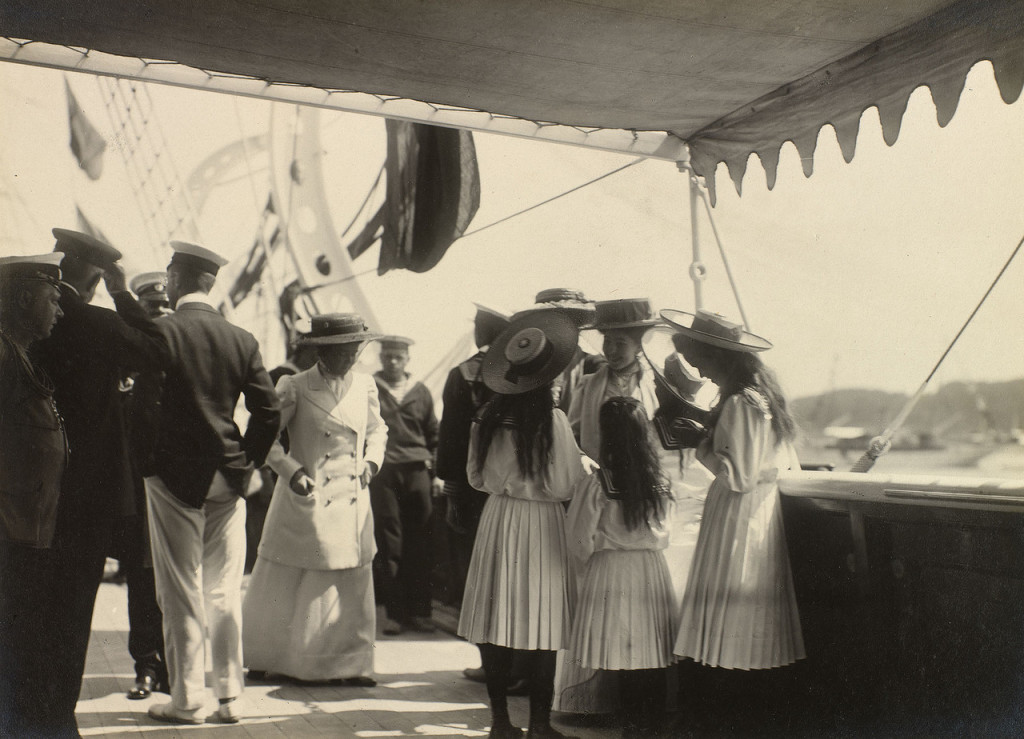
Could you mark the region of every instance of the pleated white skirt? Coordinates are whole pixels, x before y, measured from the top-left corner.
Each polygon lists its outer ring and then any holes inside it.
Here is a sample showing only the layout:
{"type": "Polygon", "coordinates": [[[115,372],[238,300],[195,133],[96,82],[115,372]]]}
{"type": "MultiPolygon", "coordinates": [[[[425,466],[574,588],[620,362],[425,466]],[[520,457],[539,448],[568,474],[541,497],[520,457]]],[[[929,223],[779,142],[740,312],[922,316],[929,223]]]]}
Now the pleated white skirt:
{"type": "Polygon", "coordinates": [[[307,570],[279,564],[260,558],[254,567],[243,605],[243,651],[247,668],[288,676],[302,680],[317,681],[372,675],[373,670],[373,652],[376,628],[376,616],[371,565],[339,570],[307,570]]]}
{"type": "Polygon", "coordinates": [[[569,569],[565,530],[565,512],[561,503],[532,501],[501,495],[490,495],[482,513],[468,572],[457,634],[474,643],[488,643],[517,649],[540,650],[557,650],[567,643],[571,628],[575,586],[569,569]]]}
{"type": "Polygon", "coordinates": [[[708,493],[693,560],[682,603],[679,634],[674,647],[675,654],[715,667],[746,669],[765,669],[789,664],[805,656],[802,634],[787,550],[778,487],[774,482],[761,484],[751,493],[740,495],[716,479],[708,493]]]}
{"type": "Polygon", "coordinates": [[[595,553],[588,562],[583,578],[569,649],[569,657],[584,667],[608,670],[630,670],[663,668],[675,662],[672,651],[677,631],[677,607],[670,575],[663,552],[647,550],[604,550],[595,553]]]}

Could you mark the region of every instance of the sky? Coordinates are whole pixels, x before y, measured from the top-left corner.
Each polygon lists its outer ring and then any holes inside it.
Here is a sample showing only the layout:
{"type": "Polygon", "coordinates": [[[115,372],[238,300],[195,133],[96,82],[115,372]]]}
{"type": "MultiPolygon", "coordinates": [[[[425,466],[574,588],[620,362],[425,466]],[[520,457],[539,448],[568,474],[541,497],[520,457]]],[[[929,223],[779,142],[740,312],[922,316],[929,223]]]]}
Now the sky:
{"type": "MultiPolygon", "coordinates": [[[[927,88],[914,92],[896,145],[885,146],[873,107],[864,113],[855,159],[845,164],[831,128],[822,129],[811,178],[804,178],[795,146],[784,145],[774,190],[770,191],[755,156],[738,197],[723,166],[718,171],[718,202],[712,213],[751,328],[775,344],[763,358],[776,369],[787,393],[794,398],[851,386],[911,394],[921,385],[1024,234],[1024,103],[1003,104],[986,62],[972,70],[955,117],[940,129],[927,88]]],[[[482,189],[481,204],[466,237],[455,243],[440,264],[427,274],[371,273],[357,280],[376,317],[374,328],[415,338],[410,371],[423,374],[442,361],[470,328],[476,300],[514,311],[529,306],[538,291],[556,286],[580,289],[593,299],[648,297],[656,308],[694,309],[694,291],[688,273],[692,250],[687,181],[673,163],[650,160],[478,234],[471,232],[630,162],[631,156],[475,133],[482,189]]],[[[0,67],[0,255],[50,251],[52,226],[75,227],[75,203],[122,250],[128,274],[165,267],[169,250],[148,236],[120,154],[128,141],[114,133],[97,78],[4,62],[0,67]],[[65,77],[87,115],[108,141],[102,178],[93,182],[78,168],[68,146],[65,77]]],[[[295,107],[213,93],[153,85],[148,90],[170,160],[184,179],[213,152],[243,137],[283,130],[295,107]]],[[[931,388],[953,381],[982,382],[1024,378],[1024,255],[1019,255],[938,371],[931,388]]],[[[386,134],[380,118],[323,111],[320,116],[325,188],[336,232],[350,223],[384,160],[386,134]]],[[[230,257],[242,258],[252,242],[272,171],[265,157],[254,159],[211,193],[199,217],[202,243],[230,257]]],[[[705,214],[699,211],[700,245],[708,271],[703,306],[738,320],[740,315],[705,214]]],[[[234,319],[259,336],[273,318],[240,310],[234,319]]],[[[354,262],[355,272],[373,271],[378,253],[375,248],[354,262]]],[[[284,358],[276,340],[263,349],[269,367],[284,358]]],[[[346,306],[340,294],[321,309],[346,306]]]]}

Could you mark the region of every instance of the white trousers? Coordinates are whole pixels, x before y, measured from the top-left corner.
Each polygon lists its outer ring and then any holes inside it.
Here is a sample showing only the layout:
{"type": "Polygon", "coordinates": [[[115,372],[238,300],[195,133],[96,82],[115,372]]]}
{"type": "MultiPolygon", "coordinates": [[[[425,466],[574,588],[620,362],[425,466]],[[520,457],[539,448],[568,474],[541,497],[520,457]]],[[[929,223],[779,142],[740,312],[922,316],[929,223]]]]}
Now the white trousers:
{"type": "Polygon", "coordinates": [[[206,704],[206,648],[208,634],[213,675],[213,688],[217,698],[234,698],[242,693],[243,684],[241,589],[246,549],[244,499],[233,493],[218,474],[214,479],[202,509],[193,508],[176,499],[159,477],[145,478],[157,599],[163,615],[163,630],[173,706],[183,710],[199,709],[206,704]]]}

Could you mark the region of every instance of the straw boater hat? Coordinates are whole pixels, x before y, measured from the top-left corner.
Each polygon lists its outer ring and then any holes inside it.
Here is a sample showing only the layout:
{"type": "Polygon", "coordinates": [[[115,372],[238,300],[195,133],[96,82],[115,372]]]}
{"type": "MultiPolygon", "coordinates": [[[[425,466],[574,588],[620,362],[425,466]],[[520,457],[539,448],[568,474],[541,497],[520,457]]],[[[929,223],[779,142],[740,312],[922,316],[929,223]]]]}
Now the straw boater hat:
{"type": "Polygon", "coordinates": [[[56,241],[54,252],[62,252],[103,270],[111,268],[123,256],[120,251],[89,234],[62,228],[53,228],[52,233],[56,241]]]}
{"type": "Polygon", "coordinates": [[[369,341],[379,338],[379,334],[369,331],[360,315],[355,313],[335,313],[312,316],[310,332],[298,341],[298,345],[326,345],[369,341]]]}
{"type": "Polygon", "coordinates": [[[722,315],[701,309],[694,313],[677,310],[661,310],[660,315],[677,333],[698,341],[718,347],[743,352],[760,352],[771,348],[773,344],[764,338],[744,330],[742,326],[726,319],[722,315]]]}
{"type": "Polygon", "coordinates": [[[217,274],[220,268],[227,264],[228,260],[215,252],[202,246],[193,243],[175,240],[169,243],[174,252],[170,264],[181,264],[213,275],[217,274]]]}
{"type": "Polygon", "coordinates": [[[535,306],[516,313],[511,317],[513,321],[539,311],[554,310],[569,315],[579,328],[587,328],[594,318],[595,309],[594,302],[587,299],[581,291],[565,288],[544,289],[535,296],[535,306]]]}
{"type": "Polygon", "coordinates": [[[40,255],[12,256],[0,258],[0,279],[25,279],[45,281],[52,285],[57,286],[61,277],[60,263],[64,256],[64,252],[53,252],[40,255]]]}
{"type": "Polygon", "coordinates": [[[482,374],[485,385],[495,392],[508,395],[524,393],[549,383],[566,368],[576,351],[578,339],[578,329],[572,318],[557,311],[537,311],[513,321],[492,343],[483,360],[482,374]]]}
{"type": "Polygon", "coordinates": [[[596,310],[592,328],[602,332],[610,330],[649,327],[659,324],[659,320],[654,315],[649,300],[645,298],[634,298],[602,301],[598,301],[595,306],[596,310]]]}

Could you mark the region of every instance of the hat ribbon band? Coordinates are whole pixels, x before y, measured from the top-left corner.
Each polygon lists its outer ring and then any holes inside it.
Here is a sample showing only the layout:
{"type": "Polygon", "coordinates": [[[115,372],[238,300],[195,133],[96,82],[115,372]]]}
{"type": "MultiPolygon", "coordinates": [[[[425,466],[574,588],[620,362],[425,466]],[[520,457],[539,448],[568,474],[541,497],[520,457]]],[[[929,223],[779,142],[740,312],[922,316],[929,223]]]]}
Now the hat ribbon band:
{"type": "Polygon", "coordinates": [[[550,359],[554,352],[554,347],[551,342],[546,342],[536,356],[527,361],[517,364],[510,364],[508,369],[505,374],[505,379],[512,384],[518,384],[519,377],[529,376],[540,370],[550,359]]]}

